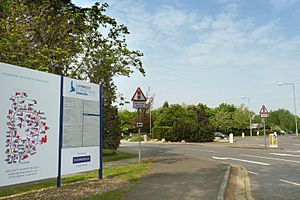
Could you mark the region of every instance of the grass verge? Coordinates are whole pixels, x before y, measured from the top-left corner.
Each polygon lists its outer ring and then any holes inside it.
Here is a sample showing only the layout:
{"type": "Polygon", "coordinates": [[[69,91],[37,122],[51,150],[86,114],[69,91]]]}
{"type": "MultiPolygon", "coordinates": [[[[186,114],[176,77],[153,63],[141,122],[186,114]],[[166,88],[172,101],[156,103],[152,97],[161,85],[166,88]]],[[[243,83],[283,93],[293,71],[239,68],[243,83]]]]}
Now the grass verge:
{"type": "Polygon", "coordinates": [[[104,149],[103,152],[103,162],[108,162],[120,160],[124,159],[133,158],[137,156],[137,155],[126,152],[115,150],[104,149]]]}
{"type": "MultiPolygon", "coordinates": [[[[32,191],[43,189],[43,188],[54,187],[56,186],[56,179],[47,179],[49,180],[45,180],[32,183],[27,183],[20,185],[16,186],[6,187],[2,189],[0,189],[0,197],[8,196],[27,192],[32,191]]],[[[125,152],[114,150],[103,150],[103,162],[108,162],[120,160],[130,158],[136,157],[136,155],[125,152]]],[[[62,183],[63,185],[76,182],[78,181],[82,181],[97,177],[98,175],[98,171],[90,171],[92,172],[81,173],[83,174],[78,174],[62,178],[62,183]]],[[[119,172],[119,168],[117,167],[107,169],[103,169],[103,175],[104,177],[108,177],[119,172]],[[116,172],[113,171],[116,170],[116,172]]]]}

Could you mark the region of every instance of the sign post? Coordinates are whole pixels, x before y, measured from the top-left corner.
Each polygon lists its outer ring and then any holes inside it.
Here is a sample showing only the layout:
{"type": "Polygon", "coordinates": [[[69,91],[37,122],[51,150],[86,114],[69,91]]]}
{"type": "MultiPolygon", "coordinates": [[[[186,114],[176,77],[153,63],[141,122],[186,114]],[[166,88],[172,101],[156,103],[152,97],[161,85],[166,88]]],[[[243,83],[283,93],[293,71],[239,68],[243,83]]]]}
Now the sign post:
{"type": "Polygon", "coordinates": [[[266,107],[264,106],[266,105],[263,105],[259,113],[260,113],[260,115],[263,121],[264,133],[264,142],[266,148],[266,137],[265,124],[265,120],[268,116],[268,111],[266,107]]]}
{"type": "MultiPolygon", "coordinates": [[[[146,107],[146,103],[147,99],[140,88],[141,87],[138,87],[133,96],[131,100],[132,100],[133,104],[133,108],[136,108],[138,113],[138,123],[137,121],[138,134],[140,137],[140,134],[141,128],[143,124],[140,121],[140,111],[141,109],[146,107]]],[[[138,149],[139,155],[139,165],[141,162],[141,140],[139,139],[138,149]]]]}

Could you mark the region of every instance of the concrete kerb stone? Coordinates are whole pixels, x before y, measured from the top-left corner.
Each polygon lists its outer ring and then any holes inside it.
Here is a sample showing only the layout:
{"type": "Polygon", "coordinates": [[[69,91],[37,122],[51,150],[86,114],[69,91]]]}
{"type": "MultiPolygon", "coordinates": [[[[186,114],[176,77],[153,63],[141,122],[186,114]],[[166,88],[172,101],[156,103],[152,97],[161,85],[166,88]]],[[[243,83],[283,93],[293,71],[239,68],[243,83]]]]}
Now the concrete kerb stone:
{"type": "Polygon", "coordinates": [[[224,175],[223,180],[219,189],[218,196],[217,195],[217,200],[223,200],[225,199],[228,183],[229,178],[231,171],[231,165],[228,165],[226,171],[224,175]]]}

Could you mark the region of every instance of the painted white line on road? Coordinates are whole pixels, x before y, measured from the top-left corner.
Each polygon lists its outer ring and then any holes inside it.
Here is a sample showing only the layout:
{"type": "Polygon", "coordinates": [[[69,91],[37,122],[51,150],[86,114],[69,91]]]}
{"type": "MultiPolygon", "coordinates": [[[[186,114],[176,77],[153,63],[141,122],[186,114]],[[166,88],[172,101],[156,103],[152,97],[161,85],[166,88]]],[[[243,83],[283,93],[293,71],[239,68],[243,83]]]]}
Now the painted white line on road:
{"type": "Polygon", "coordinates": [[[291,160],[276,158],[267,157],[259,156],[244,154],[239,154],[242,156],[251,157],[255,158],[259,158],[271,160],[281,161],[295,163],[300,164],[300,161],[291,160]]]}
{"type": "Polygon", "coordinates": [[[295,151],[290,150],[287,150],[283,152],[292,153],[300,153],[300,150],[293,150],[295,151]]]}
{"type": "Polygon", "coordinates": [[[300,146],[300,144],[294,144],[292,145],[299,146],[300,146]]]}
{"type": "Polygon", "coordinates": [[[295,157],[300,157],[300,155],[290,154],[274,153],[270,153],[268,154],[280,156],[295,157]]]}
{"type": "Polygon", "coordinates": [[[213,156],[212,158],[214,159],[221,160],[231,160],[245,162],[255,164],[267,166],[271,165],[270,164],[262,162],[253,161],[240,159],[236,158],[224,157],[217,157],[213,156]]]}
{"type": "Polygon", "coordinates": [[[259,175],[259,173],[253,172],[248,170],[248,173],[256,175],[259,175]]]}
{"type": "Polygon", "coordinates": [[[218,153],[218,151],[208,150],[200,150],[198,151],[205,152],[214,153],[218,153]]]}
{"type": "Polygon", "coordinates": [[[300,184],[298,183],[293,182],[281,179],[279,181],[286,183],[292,184],[293,185],[300,186],[300,184]]]}

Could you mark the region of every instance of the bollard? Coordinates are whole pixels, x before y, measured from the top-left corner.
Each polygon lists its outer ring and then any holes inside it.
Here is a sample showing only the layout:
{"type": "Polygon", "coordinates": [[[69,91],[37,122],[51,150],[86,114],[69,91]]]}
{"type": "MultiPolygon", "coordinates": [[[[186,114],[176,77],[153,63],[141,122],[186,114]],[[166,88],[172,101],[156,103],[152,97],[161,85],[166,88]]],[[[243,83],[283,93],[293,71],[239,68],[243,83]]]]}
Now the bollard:
{"type": "Polygon", "coordinates": [[[229,143],[233,143],[234,140],[233,135],[231,132],[229,135],[229,143]]]}
{"type": "Polygon", "coordinates": [[[242,133],[242,138],[246,137],[245,136],[245,133],[243,131],[242,133]]]}

